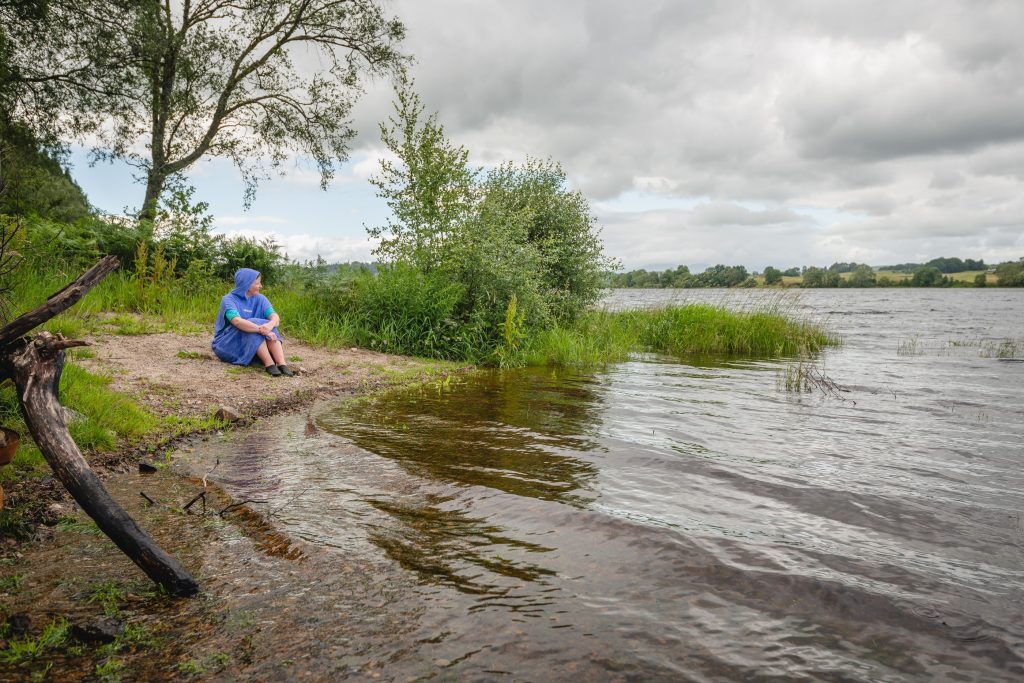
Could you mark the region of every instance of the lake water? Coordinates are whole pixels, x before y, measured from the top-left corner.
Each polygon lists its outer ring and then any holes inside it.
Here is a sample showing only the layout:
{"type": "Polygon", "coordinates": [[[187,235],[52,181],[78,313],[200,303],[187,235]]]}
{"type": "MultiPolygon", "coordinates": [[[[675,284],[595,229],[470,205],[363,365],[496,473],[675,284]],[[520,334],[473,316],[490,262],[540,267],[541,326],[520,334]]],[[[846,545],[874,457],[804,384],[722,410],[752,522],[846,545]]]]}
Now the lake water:
{"type": "MultiPolygon", "coordinates": [[[[346,630],[344,647],[383,663],[385,675],[401,679],[534,680],[1021,680],[1024,662],[1024,361],[1024,290],[976,289],[810,290],[781,300],[765,292],[626,290],[611,293],[604,305],[617,309],[683,300],[746,307],[778,306],[826,322],[845,342],[819,356],[815,366],[844,390],[840,393],[786,390],[795,361],[701,361],[646,356],[593,372],[549,368],[486,372],[371,399],[324,406],[314,415],[271,419],[244,438],[205,447],[192,466],[199,472],[219,456],[218,480],[237,496],[290,501],[273,514],[281,528],[339,558],[365,562],[384,596],[375,609],[401,628],[358,635],[346,630]]],[[[308,669],[324,678],[357,674],[335,655],[324,654],[308,669]]],[[[317,639],[332,638],[331,595],[318,596],[317,639]]]]}

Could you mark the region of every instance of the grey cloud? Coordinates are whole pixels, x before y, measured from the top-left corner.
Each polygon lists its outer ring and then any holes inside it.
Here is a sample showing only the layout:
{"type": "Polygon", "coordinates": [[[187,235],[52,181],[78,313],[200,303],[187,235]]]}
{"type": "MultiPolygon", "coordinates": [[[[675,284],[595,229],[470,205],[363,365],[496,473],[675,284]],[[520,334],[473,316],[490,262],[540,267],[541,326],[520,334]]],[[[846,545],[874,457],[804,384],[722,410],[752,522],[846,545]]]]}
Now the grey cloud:
{"type": "Polygon", "coordinates": [[[960,172],[953,169],[936,169],[928,186],[934,189],[950,189],[959,187],[963,185],[965,181],[964,175],[960,172]]]}
{"type": "Polygon", "coordinates": [[[874,216],[883,216],[891,214],[898,207],[898,202],[894,197],[883,194],[873,193],[870,195],[859,197],[840,206],[840,209],[845,212],[858,213],[863,213],[874,216]]]}
{"type": "Polygon", "coordinates": [[[786,223],[799,223],[805,219],[791,210],[782,209],[753,210],[734,204],[717,202],[698,205],[692,212],[692,217],[697,223],[707,225],[766,225],[786,223]]]}
{"type": "Polygon", "coordinates": [[[821,84],[808,84],[803,92],[793,94],[793,101],[787,103],[788,133],[797,139],[801,154],[811,157],[872,160],[914,155],[973,150],[981,146],[1024,138],[1024,93],[984,93],[975,83],[959,83],[943,79],[930,83],[887,83],[885,91],[849,87],[840,93],[821,84]]]}

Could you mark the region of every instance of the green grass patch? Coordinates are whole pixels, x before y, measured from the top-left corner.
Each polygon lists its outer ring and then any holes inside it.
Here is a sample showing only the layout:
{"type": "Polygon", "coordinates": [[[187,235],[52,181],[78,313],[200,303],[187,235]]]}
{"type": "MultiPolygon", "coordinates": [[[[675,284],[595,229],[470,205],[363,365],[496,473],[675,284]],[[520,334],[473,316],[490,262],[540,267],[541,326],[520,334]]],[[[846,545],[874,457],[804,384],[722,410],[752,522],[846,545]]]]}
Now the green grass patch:
{"type": "Polygon", "coordinates": [[[111,450],[114,446],[117,435],[134,443],[157,427],[157,419],[127,397],[110,389],[111,378],[91,373],[77,366],[67,364],[61,378],[60,395],[61,403],[84,415],[87,419],[70,424],[70,432],[80,448],[91,450],[111,450]]]}
{"type": "Polygon", "coordinates": [[[25,578],[25,574],[13,574],[13,575],[0,578],[0,592],[9,593],[13,593],[18,591],[23,583],[25,578]]]}
{"type": "Polygon", "coordinates": [[[11,665],[23,665],[33,662],[47,651],[59,648],[65,645],[69,639],[70,625],[64,617],[59,617],[46,626],[39,638],[33,638],[28,636],[9,640],[6,649],[0,650],[0,660],[11,665]]]}
{"type": "Polygon", "coordinates": [[[87,603],[94,604],[99,603],[102,607],[105,615],[114,617],[119,616],[120,612],[119,605],[125,601],[126,595],[126,591],[116,582],[109,580],[92,584],[87,591],[85,599],[87,603]]]}
{"type": "Polygon", "coordinates": [[[438,360],[426,360],[422,359],[417,363],[409,366],[397,367],[388,367],[376,365],[370,365],[366,366],[367,371],[380,379],[390,386],[403,386],[411,383],[422,382],[428,382],[439,377],[448,377],[462,366],[457,362],[438,360]]]}
{"type": "Polygon", "coordinates": [[[64,516],[58,520],[56,527],[59,531],[101,537],[103,533],[92,519],[82,520],[73,516],[64,516]]]}
{"type": "Polygon", "coordinates": [[[750,312],[733,311],[703,304],[691,304],[683,306],[617,312],[597,311],[589,312],[572,326],[559,326],[537,334],[526,343],[522,356],[528,365],[568,365],[583,366],[624,360],[634,353],[652,352],[681,357],[714,356],[772,357],[794,357],[816,353],[826,347],[840,344],[838,338],[820,325],[799,320],[779,309],[750,312]]]}
{"type": "Polygon", "coordinates": [[[100,683],[117,683],[122,680],[121,675],[125,667],[125,663],[115,658],[110,658],[99,664],[95,668],[95,676],[100,683]]]}
{"type": "Polygon", "coordinates": [[[208,673],[215,673],[223,670],[231,663],[231,657],[226,653],[219,652],[206,655],[199,659],[192,659],[179,662],[178,667],[179,674],[190,677],[202,675],[208,673]]]}
{"type": "Polygon", "coordinates": [[[32,533],[32,528],[25,519],[24,511],[21,506],[17,507],[11,507],[9,506],[0,511],[0,537],[14,538],[24,540],[30,538],[32,533]]]}
{"type": "MultiPolygon", "coordinates": [[[[172,418],[158,419],[146,411],[129,398],[110,389],[111,378],[89,372],[69,362],[64,368],[60,383],[60,399],[62,404],[81,415],[83,419],[70,419],[68,427],[74,441],[84,451],[102,452],[114,450],[120,442],[137,443],[145,436],[164,431],[176,433],[192,425],[180,425],[172,418]]],[[[19,432],[22,437],[22,442],[10,466],[0,469],[0,483],[26,477],[39,476],[48,472],[48,467],[41,453],[28,435],[28,430],[21,415],[14,387],[8,383],[0,387],[0,423],[19,432]]]]}
{"type": "Polygon", "coordinates": [[[122,314],[110,318],[105,321],[105,324],[113,328],[115,334],[127,336],[133,336],[151,334],[157,331],[157,327],[154,323],[139,315],[127,314],[122,314]]]}

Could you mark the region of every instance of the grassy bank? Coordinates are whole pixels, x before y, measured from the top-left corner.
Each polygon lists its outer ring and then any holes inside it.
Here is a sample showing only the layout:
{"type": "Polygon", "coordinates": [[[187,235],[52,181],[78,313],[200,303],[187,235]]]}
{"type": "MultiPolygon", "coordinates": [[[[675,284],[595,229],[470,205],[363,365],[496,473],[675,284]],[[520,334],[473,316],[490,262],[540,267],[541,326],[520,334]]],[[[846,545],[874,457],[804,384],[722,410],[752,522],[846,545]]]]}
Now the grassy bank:
{"type": "MultiPolygon", "coordinates": [[[[425,298],[426,294],[406,295],[392,291],[397,283],[366,274],[352,286],[310,287],[294,280],[270,284],[265,291],[282,315],[285,334],[324,348],[359,346],[387,353],[439,358],[485,365],[592,365],[623,360],[633,353],[655,352],[678,356],[732,356],[777,357],[812,353],[839,341],[819,325],[799,320],[783,307],[772,305],[761,311],[742,312],[701,304],[621,312],[588,311],[570,323],[552,324],[545,328],[528,327],[515,320],[514,311],[498,334],[488,333],[476,321],[454,322],[448,309],[406,300],[425,298]]],[[[148,282],[122,270],[108,277],[85,300],[47,325],[50,330],[74,337],[89,334],[143,334],[157,332],[211,332],[219,298],[232,285],[218,281],[192,282],[176,279],[165,282],[148,282]]],[[[26,307],[39,303],[74,275],[66,270],[27,269],[16,293],[26,307]]]]}
{"type": "MultiPolygon", "coordinates": [[[[838,341],[820,326],[798,319],[781,305],[770,305],[762,311],[740,312],[698,303],[652,310],[586,312],[572,322],[530,327],[517,318],[513,306],[502,325],[493,330],[477,319],[458,320],[450,307],[437,303],[441,297],[405,274],[399,276],[365,274],[347,282],[306,284],[297,276],[270,283],[264,291],[282,315],[284,334],[323,348],[359,346],[381,352],[508,367],[527,365],[592,365],[623,360],[633,353],[654,351],[679,357],[701,355],[772,357],[812,353],[838,341]]],[[[214,280],[191,282],[181,278],[152,282],[124,270],[112,274],[76,306],[47,325],[48,329],[70,336],[93,334],[144,334],[156,332],[211,332],[219,299],[232,285],[214,280]]],[[[39,303],[76,274],[68,268],[28,268],[15,293],[23,309],[39,303]]]]}
{"type": "MultiPolygon", "coordinates": [[[[85,370],[75,365],[73,361],[65,365],[60,384],[60,401],[69,411],[67,415],[69,432],[78,446],[90,459],[140,447],[155,451],[172,439],[183,434],[205,431],[223,424],[212,415],[201,417],[155,416],[129,397],[110,389],[111,379],[85,370]]],[[[7,506],[0,510],[0,536],[26,538],[31,534],[33,526],[45,515],[44,511],[51,498],[32,487],[45,477],[52,474],[39,449],[33,442],[20,412],[14,387],[8,383],[0,386],[0,425],[14,429],[23,439],[10,465],[0,468],[0,484],[6,488],[12,485],[30,486],[19,495],[10,497],[7,506]]]]}

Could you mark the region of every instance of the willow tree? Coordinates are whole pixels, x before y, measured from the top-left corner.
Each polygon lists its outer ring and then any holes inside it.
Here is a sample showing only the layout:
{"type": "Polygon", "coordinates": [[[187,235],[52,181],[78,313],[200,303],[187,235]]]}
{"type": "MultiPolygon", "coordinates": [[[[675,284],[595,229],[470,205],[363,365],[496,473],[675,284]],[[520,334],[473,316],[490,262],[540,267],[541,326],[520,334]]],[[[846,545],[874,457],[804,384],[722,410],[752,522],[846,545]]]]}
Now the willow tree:
{"type": "Polygon", "coordinates": [[[292,157],[310,158],[316,165],[324,188],[332,177],[335,162],[346,160],[354,132],[349,116],[367,78],[399,71],[407,59],[397,50],[405,27],[369,0],[124,0],[103,5],[96,20],[107,28],[114,26],[126,54],[120,90],[108,106],[110,124],[100,136],[99,158],[122,158],[137,168],[146,188],[140,218],[152,219],[164,185],[205,156],[228,158],[243,174],[246,201],[252,200],[258,181],[292,157]]]}

